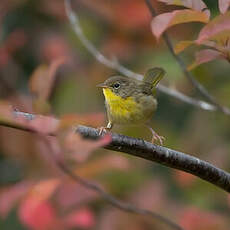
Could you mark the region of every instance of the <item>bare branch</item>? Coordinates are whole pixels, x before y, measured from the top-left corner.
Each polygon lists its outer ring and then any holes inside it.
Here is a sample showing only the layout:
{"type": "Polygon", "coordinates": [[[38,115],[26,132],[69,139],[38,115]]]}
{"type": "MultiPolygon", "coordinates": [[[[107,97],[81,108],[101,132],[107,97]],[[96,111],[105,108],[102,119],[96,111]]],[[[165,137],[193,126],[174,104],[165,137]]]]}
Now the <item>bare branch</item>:
{"type": "Polygon", "coordinates": [[[52,155],[57,165],[63,172],[69,176],[78,183],[85,187],[94,191],[101,195],[104,200],[110,203],[114,206],[124,211],[151,217],[156,219],[176,230],[183,230],[180,226],[166,218],[160,215],[149,210],[142,209],[135,206],[131,204],[126,203],[117,199],[105,191],[97,185],[88,181],[73,173],[65,164],[62,158],[62,154],[59,151],[57,139],[55,138],[60,122],[56,119],[52,117],[47,117],[40,115],[36,115],[28,113],[21,112],[17,110],[13,110],[9,111],[5,111],[5,113],[0,114],[0,126],[3,126],[33,133],[37,135],[45,142],[53,154],[52,155]],[[55,142],[55,148],[53,148],[52,142],[55,142]],[[42,126],[45,129],[41,129],[42,126]],[[13,121],[12,116],[14,119],[13,121]],[[53,125],[50,124],[53,123],[53,125]],[[56,130],[56,132],[53,131],[56,130]]]}
{"type": "Polygon", "coordinates": [[[147,216],[155,219],[172,228],[172,229],[179,230],[183,230],[181,227],[172,221],[156,213],[149,210],[140,208],[132,204],[119,200],[112,195],[108,193],[102,188],[98,185],[94,183],[84,179],[78,175],[74,172],[67,166],[62,158],[63,154],[59,151],[57,147],[53,148],[52,142],[50,141],[55,141],[55,144],[59,145],[58,144],[56,140],[52,140],[43,135],[38,133],[42,140],[44,140],[52,155],[51,156],[57,166],[62,172],[68,176],[73,180],[84,187],[93,191],[99,194],[105,201],[109,203],[113,206],[121,210],[129,213],[138,214],[143,216],[147,216]]]}
{"type": "MultiPolygon", "coordinates": [[[[133,77],[138,79],[142,79],[143,75],[135,73],[120,64],[119,63],[115,58],[113,59],[109,59],[99,52],[96,48],[86,37],[82,30],[77,14],[73,12],[72,8],[71,7],[71,0],[65,0],[65,3],[66,13],[68,17],[74,31],[77,36],[88,51],[95,57],[97,61],[103,64],[108,67],[117,71],[124,75],[129,77],[133,77]]],[[[159,84],[158,89],[159,91],[165,94],[175,98],[186,103],[194,106],[201,109],[209,111],[216,111],[217,107],[208,103],[204,101],[194,99],[185,95],[174,89],[167,88],[166,86],[160,85],[159,84]]],[[[230,116],[230,112],[229,110],[229,114],[230,116]]],[[[226,113],[228,112],[227,110],[226,113]]]]}
{"type": "MultiPolygon", "coordinates": [[[[163,34],[163,38],[168,47],[168,48],[170,52],[177,62],[181,68],[184,74],[189,80],[195,88],[199,91],[201,95],[217,108],[220,111],[227,115],[230,115],[230,109],[219,104],[215,98],[211,95],[209,93],[205,87],[197,81],[195,77],[193,76],[191,72],[188,71],[186,65],[181,57],[174,52],[173,46],[172,42],[167,33],[168,32],[164,32],[163,34]]],[[[152,17],[158,16],[154,8],[151,3],[151,0],[145,0],[146,4],[147,5],[149,10],[151,13],[152,17]]]]}
{"type": "Polygon", "coordinates": [[[103,199],[115,207],[123,211],[135,214],[143,215],[144,216],[148,216],[157,220],[161,222],[166,225],[170,226],[172,229],[179,230],[183,230],[180,226],[168,219],[156,213],[146,209],[142,209],[132,204],[119,200],[110,194],[108,193],[99,186],[98,185],[84,179],[73,172],[67,167],[63,161],[58,161],[56,158],[56,163],[61,170],[71,178],[78,183],[87,188],[94,191],[100,195],[103,199]]]}
{"type": "Polygon", "coordinates": [[[122,66],[117,62],[115,58],[112,60],[110,60],[107,58],[96,49],[93,45],[85,36],[81,28],[79,20],[77,14],[75,14],[72,10],[71,6],[71,2],[70,0],[66,0],[65,3],[65,7],[67,15],[75,33],[85,47],[96,59],[99,62],[110,68],[114,69],[122,73],[127,76],[132,77],[140,78],[143,76],[134,73],[128,69],[122,66]]]}
{"type": "MultiPolygon", "coordinates": [[[[207,162],[181,152],[164,147],[152,144],[142,139],[133,138],[119,134],[112,133],[112,143],[104,148],[116,151],[127,153],[130,155],[136,156],[155,162],[165,165],[171,168],[173,168],[190,173],[223,189],[228,192],[230,192],[230,174],[222,170],[207,162]]],[[[88,127],[82,126],[77,127],[77,132],[78,132],[87,138],[95,139],[99,137],[98,130],[88,127]]]]}
{"type": "MultiPolygon", "coordinates": [[[[230,175],[227,171],[222,170],[207,162],[200,159],[184,153],[161,146],[155,145],[145,141],[142,139],[138,139],[118,134],[112,133],[112,143],[104,148],[126,153],[130,155],[136,156],[173,168],[189,173],[215,185],[224,190],[230,193],[230,175]]],[[[13,114],[17,119],[13,120],[8,118],[11,114],[7,113],[8,117],[4,117],[4,114],[0,114],[0,126],[4,126],[14,128],[25,131],[36,133],[43,133],[43,135],[49,135],[56,136],[54,130],[58,128],[59,121],[57,119],[46,116],[35,115],[18,111],[14,111],[13,114]],[[45,127],[45,130],[42,132],[41,127],[45,127]],[[53,123],[51,127],[48,127],[48,122],[49,124],[53,123]],[[32,124],[38,122],[39,126],[32,124]],[[45,123],[43,124],[41,123],[44,118],[45,123]]],[[[99,138],[99,134],[98,130],[90,127],[78,126],[76,129],[76,131],[86,138],[95,139],[99,138]]]]}
{"type": "Polygon", "coordinates": [[[185,95],[178,91],[170,88],[168,88],[162,85],[158,85],[158,89],[162,92],[172,97],[179,99],[179,100],[191,105],[192,105],[200,109],[206,110],[209,111],[217,111],[217,107],[204,101],[195,99],[185,95]]]}

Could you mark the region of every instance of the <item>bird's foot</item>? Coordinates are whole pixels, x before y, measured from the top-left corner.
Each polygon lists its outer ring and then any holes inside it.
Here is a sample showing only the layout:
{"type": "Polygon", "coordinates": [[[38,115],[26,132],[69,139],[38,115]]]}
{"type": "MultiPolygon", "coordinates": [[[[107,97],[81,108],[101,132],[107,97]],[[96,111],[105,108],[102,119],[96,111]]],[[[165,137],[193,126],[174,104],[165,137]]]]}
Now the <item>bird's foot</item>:
{"type": "Polygon", "coordinates": [[[112,129],[113,125],[112,122],[108,122],[107,126],[105,127],[103,127],[97,128],[99,132],[99,135],[101,135],[112,129]]]}
{"type": "Polygon", "coordinates": [[[153,145],[156,141],[160,143],[160,145],[163,145],[163,141],[166,139],[162,136],[160,136],[152,129],[153,128],[147,125],[145,126],[148,127],[149,131],[150,130],[152,134],[152,140],[151,141],[153,145]]]}
{"type": "Polygon", "coordinates": [[[100,136],[104,134],[110,130],[110,128],[106,127],[101,127],[97,128],[97,129],[99,133],[99,137],[100,136]]]}
{"type": "Polygon", "coordinates": [[[152,137],[152,141],[151,141],[153,145],[156,141],[160,143],[160,145],[163,145],[163,140],[164,142],[165,138],[166,137],[160,136],[155,132],[154,132],[152,137]]]}

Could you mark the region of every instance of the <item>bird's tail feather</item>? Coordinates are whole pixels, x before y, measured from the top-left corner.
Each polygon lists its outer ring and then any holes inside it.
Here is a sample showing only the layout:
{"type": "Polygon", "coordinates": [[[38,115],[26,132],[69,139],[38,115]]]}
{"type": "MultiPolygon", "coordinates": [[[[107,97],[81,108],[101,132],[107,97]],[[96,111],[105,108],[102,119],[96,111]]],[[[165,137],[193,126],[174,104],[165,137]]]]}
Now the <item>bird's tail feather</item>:
{"type": "Polygon", "coordinates": [[[163,77],[165,74],[166,73],[163,68],[157,67],[153,68],[152,68],[147,71],[144,76],[143,81],[148,83],[152,85],[152,87],[156,87],[157,85],[163,77]]]}

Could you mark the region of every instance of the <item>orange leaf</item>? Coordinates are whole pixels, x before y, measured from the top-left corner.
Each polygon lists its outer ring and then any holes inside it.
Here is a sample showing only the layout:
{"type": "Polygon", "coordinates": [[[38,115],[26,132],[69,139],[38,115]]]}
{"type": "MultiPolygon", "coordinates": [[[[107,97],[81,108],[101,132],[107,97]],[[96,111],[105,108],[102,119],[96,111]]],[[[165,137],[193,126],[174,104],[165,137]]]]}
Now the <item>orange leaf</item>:
{"type": "Polygon", "coordinates": [[[31,92],[38,97],[41,97],[46,98],[47,90],[47,84],[48,66],[46,65],[41,65],[37,68],[36,68],[31,77],[29,83],[29,87],[31,92]]]}
{"type": "Polygon", "coordinates": [[[185,49],[195,43],[192,41],[181,41],[177,43],[174,48],[174,52],[177,54],[181,52],[185,49]]]}
{"type": "Polygon", "coordinates": [[[28,194],[28,196],[36,197],[36,200],[39,202],[49,199],[53,194],[57,188],[60,184],[60,180],[56,179],[46,179],[48,180],[43,180],[34,185],[31,189],[28,194]]]}
{"type": "Polygon", "coordinates": [[[186,10],[176,10],[172,12],[168,13],[164,13],[157,16],[152,20],[151,25],[152,32],[156,37],[158,40],[160,37],[169,27],[179,24],[191,22],[200,22],[207,23],[209,20],[209,18],[205,13],[197,11],[184,9],[186,10]]]}

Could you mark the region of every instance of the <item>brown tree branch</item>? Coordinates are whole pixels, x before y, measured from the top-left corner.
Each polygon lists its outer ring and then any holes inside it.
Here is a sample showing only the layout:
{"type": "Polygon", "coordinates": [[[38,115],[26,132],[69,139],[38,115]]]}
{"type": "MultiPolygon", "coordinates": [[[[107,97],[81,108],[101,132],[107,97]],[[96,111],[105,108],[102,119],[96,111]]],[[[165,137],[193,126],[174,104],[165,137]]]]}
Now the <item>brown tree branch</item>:
{"type": "MultiPolygon", "coordinates": [[[[119,134],[112,133],[112,143],[104,148],[126,153],[133,156],[137,156],[141,158],[162,164],[172,168],[187,172],[204,180],[230,193],[230,174],[227,172],[218,168],[211,164],[205,161],[187,154],[161,146],[155,145],[141,139],[133,138],[119,134]]],[[[45,135],[50,135],[55,136],[55,128],[58,129],[59,121],[55,118],[37,115],[30,114],[17,111],[12,111],[12,116],[9,112],[5,114],[0,114],[0,126],[5,126],[25,131],[42,133],[45,135]],[[44,131],[42,127],[46,127],[44,131]],[[11,115],[14,119],[10,118],[11,115]]],[[[93,139],[99,138],[99,134],[98,130],[90,127],[83,126],[79,126],[76,128],[76,132],[80,133],[83,137],[93,139]]]]}
{"type": "MultiPolygon", "coordinates": [[[[200,93],[200,94],[212,104],[220,111],[227,115],[230,115],[230,109],[219,104],[215,98],[211,95],[210,94],[204,86],[196,80],[196,79],[192,74],[192,73],[188,71],[186,65],[181,57],[174,52],[173,45],[171,40],[167,32],[164,32],[163,34],[163,38],[170,52],[177,62],[181,68],[184,74],[187,78],[192,84],[200,93]]],[[[152,4],[151,5],[151,0],[145,0],[147,6],[152,16],[153,17],[157,16],[157,14],[152,4]]]]}
{"type": "Polygon", "coordinates": [[[134,205],[121,201],[116,198],[108,193],[99,186],[82,178],[70,170],[62,158],[63,154],[61,154],[60,149],[59,143],[55,137],[57,134],[60,122],[57,118],[47,116],[30,114],[31,113],[26,113],[16,110],[11,107],[0,105],[0,126],[12,128],[32,133],[37,135],[40,139],[44,141],[52,154],[54,161],[61,171],[70,177],[75,181],[83,186],[96,192],[101,195],[103,199],[121,210],[132,213],[151,217],[176,230],[183,230],[181,227],[172,221],[156,213],[149,210],[139,208],[134,205]],[[55,149],[54,146],[52,143],[55,143],[55,149]]]}
{"type": "MultiPolygon", "coordinates": [[[[133,77],[138,79],[142,79],[143,75],[135,73],[120,64],[116,59],[117,58],[110,59],[105,56],[100,52],[97,49],[86,37],[80,25],[80,23],[77,14],[73,12],[72,8],[71,7],[71,0],[65,0],[65,5],[66,13],[68,17],[70,23],[76,35],[87,50],[94,56],[97,61],[108,67],[117,71],[124,75],[129,77],[133,77]]],[[[182,93],[176,90],[171,88],[167,88],[166,86],[159,84],[157,89],[161,92],[171,97],[173,97],[183,102],[194,106],[201,109],[208,111],[216,111],[217,107],[216,106],[201,100],[198,100],[185,95],[182,93]]],[[[229,114],[230,116],[230,111],[229,114]]]]}
{"type": "MultiPolygon", "coordinates": [[[[161,146],[156,145],[148,142],[142,139],[133,138],[126,136],[120,134],[112,133],[112,142],[104,148],[112,150],[126,153],[130,155],[137,156],[144,159],[159,163],[166,166],[186,172],[198,177],[219,187],[230,193],[230,174],[222,170],[207,162],[200,159],[184,153],[161,146]]],[[[87,138],[94,139],[99,138],[98,130],[96,129],[84,126],[79,126],[76,131],[87,138]]]]}

